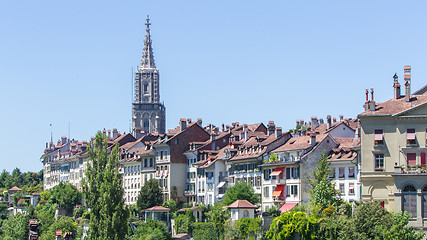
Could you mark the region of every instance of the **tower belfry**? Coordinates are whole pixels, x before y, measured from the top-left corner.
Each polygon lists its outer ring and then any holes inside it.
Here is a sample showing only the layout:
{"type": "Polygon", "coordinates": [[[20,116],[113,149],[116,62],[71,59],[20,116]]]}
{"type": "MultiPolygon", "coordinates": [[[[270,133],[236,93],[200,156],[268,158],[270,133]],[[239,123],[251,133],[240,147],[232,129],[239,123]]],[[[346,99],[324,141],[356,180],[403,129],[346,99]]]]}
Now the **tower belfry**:
{"type": "Polygon", "coordinates": [[[132,129],[133,135],[137,138],[141,137],[143,134],[156,132],[161,133],[165,133],[165,106],[160,102],[159,83],[159,73],[155,65],[150,30],[150,20],[148,15],[145,25],[146,25],[146,32],[142,56],[141,63],[135,73],[135,96],[133,104],[132,119],[132,129]]]}

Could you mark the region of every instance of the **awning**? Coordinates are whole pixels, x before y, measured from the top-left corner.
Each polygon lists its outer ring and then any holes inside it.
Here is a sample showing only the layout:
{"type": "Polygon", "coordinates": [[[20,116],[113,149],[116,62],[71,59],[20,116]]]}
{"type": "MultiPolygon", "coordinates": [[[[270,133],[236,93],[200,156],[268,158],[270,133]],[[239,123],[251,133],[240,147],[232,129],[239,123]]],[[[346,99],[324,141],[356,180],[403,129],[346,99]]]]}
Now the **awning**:
{"type": "Polygon", "coordinates": [[[218,188],[222,188],[225,184],[225,182],[220,182],[217,187],[218,188]]]}
{"type": "Polygon", "coordinates": [[[299,204],[297,203],[285,203],[280,209],[281,213],[286,212],[290,210],[297,205],[299,204]]]}
{"type": "Polygon", "coordinates": [[[280,168],[276,168],[270,175],[271,176],[276,176],[280,175],[285,168],[286,167],[278,167],[280,168]]]}
{"type": "Polygon", "coordinates": [[[273,197],[277,197],[281,195],[283,190],[284,190],[285,185],[277,185],[272,195],[273,197]]]}

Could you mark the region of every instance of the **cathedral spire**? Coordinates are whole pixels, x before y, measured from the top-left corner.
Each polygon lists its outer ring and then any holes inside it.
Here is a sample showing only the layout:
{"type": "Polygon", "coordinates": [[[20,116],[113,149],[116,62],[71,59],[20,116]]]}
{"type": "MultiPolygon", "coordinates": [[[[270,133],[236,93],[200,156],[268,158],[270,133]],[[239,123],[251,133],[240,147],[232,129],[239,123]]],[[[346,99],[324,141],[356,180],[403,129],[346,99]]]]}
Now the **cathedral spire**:
{"type": "Polygon", "coordinates": [[[144,47],[142,56],[140,68],[156,68],[154,58],[152,46],[152,44],[150,32],[150,27],[151,23],[150,22],[149,15],[147,15],[147,19],[145,24],[146,26],[146,34],[144,43],[144,47]]]}

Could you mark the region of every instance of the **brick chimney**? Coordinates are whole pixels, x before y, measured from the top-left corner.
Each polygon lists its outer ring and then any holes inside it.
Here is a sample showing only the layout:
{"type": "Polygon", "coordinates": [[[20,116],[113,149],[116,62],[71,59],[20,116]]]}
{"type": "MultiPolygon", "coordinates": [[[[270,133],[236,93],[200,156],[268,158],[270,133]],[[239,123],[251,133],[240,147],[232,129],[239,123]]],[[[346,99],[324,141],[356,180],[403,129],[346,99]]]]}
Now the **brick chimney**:
{"type": "Polygon", "coordinates": [[[186,129],[187,125],[186,119],[185,118],[181,118],[180,121],[180,125],[181,131],[184,131],[186,129]]]}
{"type": "Polygon", "coordinates": [[[111,130],[108,130],[108,140],[111,140],[111,130]]]}
{"type": "Polygon", "coordinates": [[[396,73],[395,74],[393,77],[394,81],[393,87],[394,89],[394,99],[400,99],[401,95],[401,86],[399,82],[398,81],[398,77],[396,73]]]}
{"type": "Polygon", "coordinates": [[[331,127],[332,122],[330,121],[332,120],[331,115],[327,115],[327,129],[330,129],[331,127]]]}
{"type": "Polygon", "coordinates": [[[325,119],[321,118],[319,120],[320,125],[324,124],[324,120],[325,119]]]}
{"type": "Polygon", "coordinates": [[[336,124],[337,120],[334,116],[333,121],[334,124],[335,122],[336,124]]]}
{"type": "Polygon", "coordinates": [[[114,139],[116,139],[119,135],[117,129],[118,128],[113,128],[112,137],[114,139]]]}
{"type": "Polygon", "coordinates": [[[215,138],[216,140],[216,135],[215,133],[211,133],[210,139],[211,141],[211,150],[215,150],[216,149],[216,145],[215,138]]]}
{"type": "Polygon", "coordinates": [[[201,128],[202,124],[202,118],[198,118],[197,121],[197,123],[201,128]]]}
{"type": "Polygon", "coordinates": [[[405,91],[405,101],[408,102],[410,101],[411,91],[411,66],[404,66],[404,73],[405,91]]]}
{"type": "Polygon", "coordinates": [[[340,122],[344,120],[344,116],[343,115],[339,115],[340,122]]]}

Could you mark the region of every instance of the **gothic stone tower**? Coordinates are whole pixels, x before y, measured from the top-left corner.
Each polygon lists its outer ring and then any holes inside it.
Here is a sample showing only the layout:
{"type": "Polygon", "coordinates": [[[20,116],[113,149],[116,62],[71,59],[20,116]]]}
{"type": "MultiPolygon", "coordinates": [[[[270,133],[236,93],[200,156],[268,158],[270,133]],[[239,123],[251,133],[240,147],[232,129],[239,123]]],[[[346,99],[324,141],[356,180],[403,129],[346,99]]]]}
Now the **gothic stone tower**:
{"type": "Polygon", "coordinates": [[[132,120],[132,124],[133,134],[136,138],[140,138],[143,134],[156,132],[161,133],[165,133],[165,106],[160,102],[159,85],[159,73],[156,67],[153,54],[152,43],[150,33],[150,25],[149,18],[147,15],[146,33],[141,63],[135,74],[135,98],[133,103],[132,120]]]}

